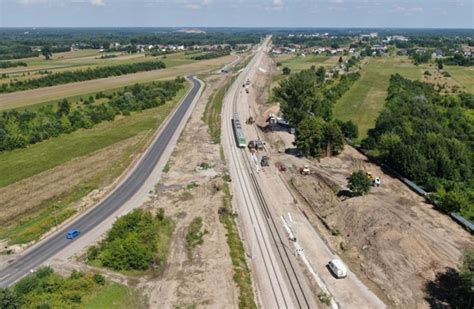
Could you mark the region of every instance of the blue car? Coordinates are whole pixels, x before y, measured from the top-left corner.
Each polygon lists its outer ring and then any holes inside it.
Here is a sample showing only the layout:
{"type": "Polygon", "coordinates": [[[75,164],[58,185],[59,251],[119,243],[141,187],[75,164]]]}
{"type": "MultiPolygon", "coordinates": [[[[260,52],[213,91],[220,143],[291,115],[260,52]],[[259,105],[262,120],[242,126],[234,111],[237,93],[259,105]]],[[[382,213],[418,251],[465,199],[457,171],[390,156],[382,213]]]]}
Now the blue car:
{"type": "Polygon", "coordinates": [[[71,229],[73,230],[69,230],[67,234],[67,239],[72,239],[76,237],[80,234],[80,231],[76,229],[71,229]]]}

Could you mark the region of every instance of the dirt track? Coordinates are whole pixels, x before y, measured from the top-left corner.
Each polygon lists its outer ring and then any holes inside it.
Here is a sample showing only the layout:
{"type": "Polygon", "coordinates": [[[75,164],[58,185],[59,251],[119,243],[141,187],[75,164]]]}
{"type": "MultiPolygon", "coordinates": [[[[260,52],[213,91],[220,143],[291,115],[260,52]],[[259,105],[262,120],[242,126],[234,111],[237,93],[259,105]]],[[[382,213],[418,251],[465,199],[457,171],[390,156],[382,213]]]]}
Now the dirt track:
{"type": "Polygon", "coordinates": [[[58,100],[67,97],[126,86],[136,83],[140,83],[186,75],[192,72],[197,74],[203,72],[210,71],[232,61],[236,57],[232,56],[227,56],[173,67],[166,69],[130,74],[120,76],[61,85],[5,94],[0,94],[0,110],[22,107],[53,100],[58,100]]]}

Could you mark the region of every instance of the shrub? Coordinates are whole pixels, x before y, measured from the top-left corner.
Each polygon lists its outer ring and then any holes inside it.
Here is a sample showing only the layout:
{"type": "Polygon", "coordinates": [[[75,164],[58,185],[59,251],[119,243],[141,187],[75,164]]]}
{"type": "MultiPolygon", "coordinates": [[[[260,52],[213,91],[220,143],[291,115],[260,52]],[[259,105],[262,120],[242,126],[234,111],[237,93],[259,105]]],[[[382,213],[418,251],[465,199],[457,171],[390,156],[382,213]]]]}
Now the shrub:
{"type": "Polygon", "coordinates": [[[372,182],[365,171],[361,170],[352,173],[350,177],[349,178],[349,189],[356,195],[363,195],[368,193],[369,192],[372,185],[372,182]]]}

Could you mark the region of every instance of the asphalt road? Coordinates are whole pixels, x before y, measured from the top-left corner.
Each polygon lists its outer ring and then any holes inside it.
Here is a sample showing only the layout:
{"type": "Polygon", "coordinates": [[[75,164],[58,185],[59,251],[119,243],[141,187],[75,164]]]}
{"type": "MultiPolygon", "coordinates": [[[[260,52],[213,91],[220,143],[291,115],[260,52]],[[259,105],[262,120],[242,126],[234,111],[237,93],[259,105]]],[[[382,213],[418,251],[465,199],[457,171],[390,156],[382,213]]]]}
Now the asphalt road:
{"type": "Polygon", "coordinates": [[[154,142],[128,178],[124,181],[104,200],[91,210],[44,241],[40,243],[12,262],[5,268],[0,271],[0,287],[9,286],[46,261],[100,224],[104,220],[113,214],[135,194],[146,181],[163,154],[167,146],[174,134],[201,87],[201,83],[193,76],[187,78],[192,82],[193,86],[170,120],[163,129],[160,135],[154,142]],[[82,233],[78,237],[72,240],[66,239],[66,232],[71,229],[78,229],[82,233]]]}

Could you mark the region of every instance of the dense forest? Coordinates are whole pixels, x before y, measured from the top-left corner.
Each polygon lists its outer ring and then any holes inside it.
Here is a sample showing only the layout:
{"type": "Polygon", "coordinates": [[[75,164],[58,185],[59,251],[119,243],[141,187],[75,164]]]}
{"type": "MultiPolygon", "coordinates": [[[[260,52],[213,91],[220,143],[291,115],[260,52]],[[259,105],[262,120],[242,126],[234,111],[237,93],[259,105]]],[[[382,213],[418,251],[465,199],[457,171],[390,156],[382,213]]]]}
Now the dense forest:
{"type": "Polygon", "coordinates": [[[202,32],[191,33],[181,32],[174,28],[134,28],[96,29],[92,28],[86,29],[39,28],[33,29],[29,28],[17,29],[0,29],[0,60],[6,60],[38,56],[41,52],[33,50],[47,45],[53,53],[70,50],[71,45],[81,49],[90,48],[97,49],[101,48],[110,49],[113,43],[118,43],[123,46],[140,44],[183,45],[188,47],[195,45],[214,45],[229,44],[233,46],[240,44],[257,44],[265,33],[259,30],[222,28],[202,28],[202,32]]]}
{"type": "Polygon", "coordinates": [[[139,84],[126,88],[122,91],[108,96],[98,93],[95,98],[91,97],[85,102],[77,107],[72,105],[68,100],[64,99],[56,104],[42,107],[36,111],[30,111],[26,110],[21,112],[15,110],[3,112],[0,118],[0,151],[6,151],[24,147],[57,136],[70,133],[81,128],[90,128],[103,121],[112,121],[117,114],[128,115],[133,111],[139,111],[159,106],[171,99],[184,87],[185,80],[181,77],[174,80],[158,82],[143,85],[139,84]],[[94,99],[107,98],[107,103],[98,104],[94,99]]]}
{"type": "Polygon", "coordinates": [[[310,69],[301,71],[301,72],[291,75],[280,83],[273,91],[273,96],[276,101],[280,103],[282,113],[292,126],[296,128],[295,141],[295,145],[307,155],[316,156],[329,155],[336,154],[341,151],[344,143],[344,137],[353,138],[357,136],[357,127],[351,122],[345,123],[333,120],[332,110],[335,103],[351,86],[359,77],[359,73],[353,73],[330,79],[326,78],[326,70],[322,67],[317,69],[313,67],[310,69]]]}
{"type": "Polygon", "coordinates": [[[142,62],[138,63],[117,65],[84,70],[70,71],[50,74],[46,76],[34,79],[22,80],[14,82],[10,82],[9,84],[5,83],[0,86],[0,93],[5,93],[52,86],[62,84],[96,79],[122,75],[165,68],[165,64],[161,61],[151,61],[147,62],[142,62]]]}
{"type": "Polygon", "coordinates": [[[435,192],[434,198],[438,200],[443,210],[459,212],[468,219],[474,220],[474,176],[473,172],[474,158],[474,120],[468,116],[468,110],[472,111],[474,104],[474,95],[464,94],[457,96],[442,96],[429,84],[406,79],[397,74],[391,77],[385,108],[379,116],[374,129],[369,130],[369,137],[363,141],[364,148],[369,149],[383,161],[411,180],[424,187],[427,191],[435,192]]]}

